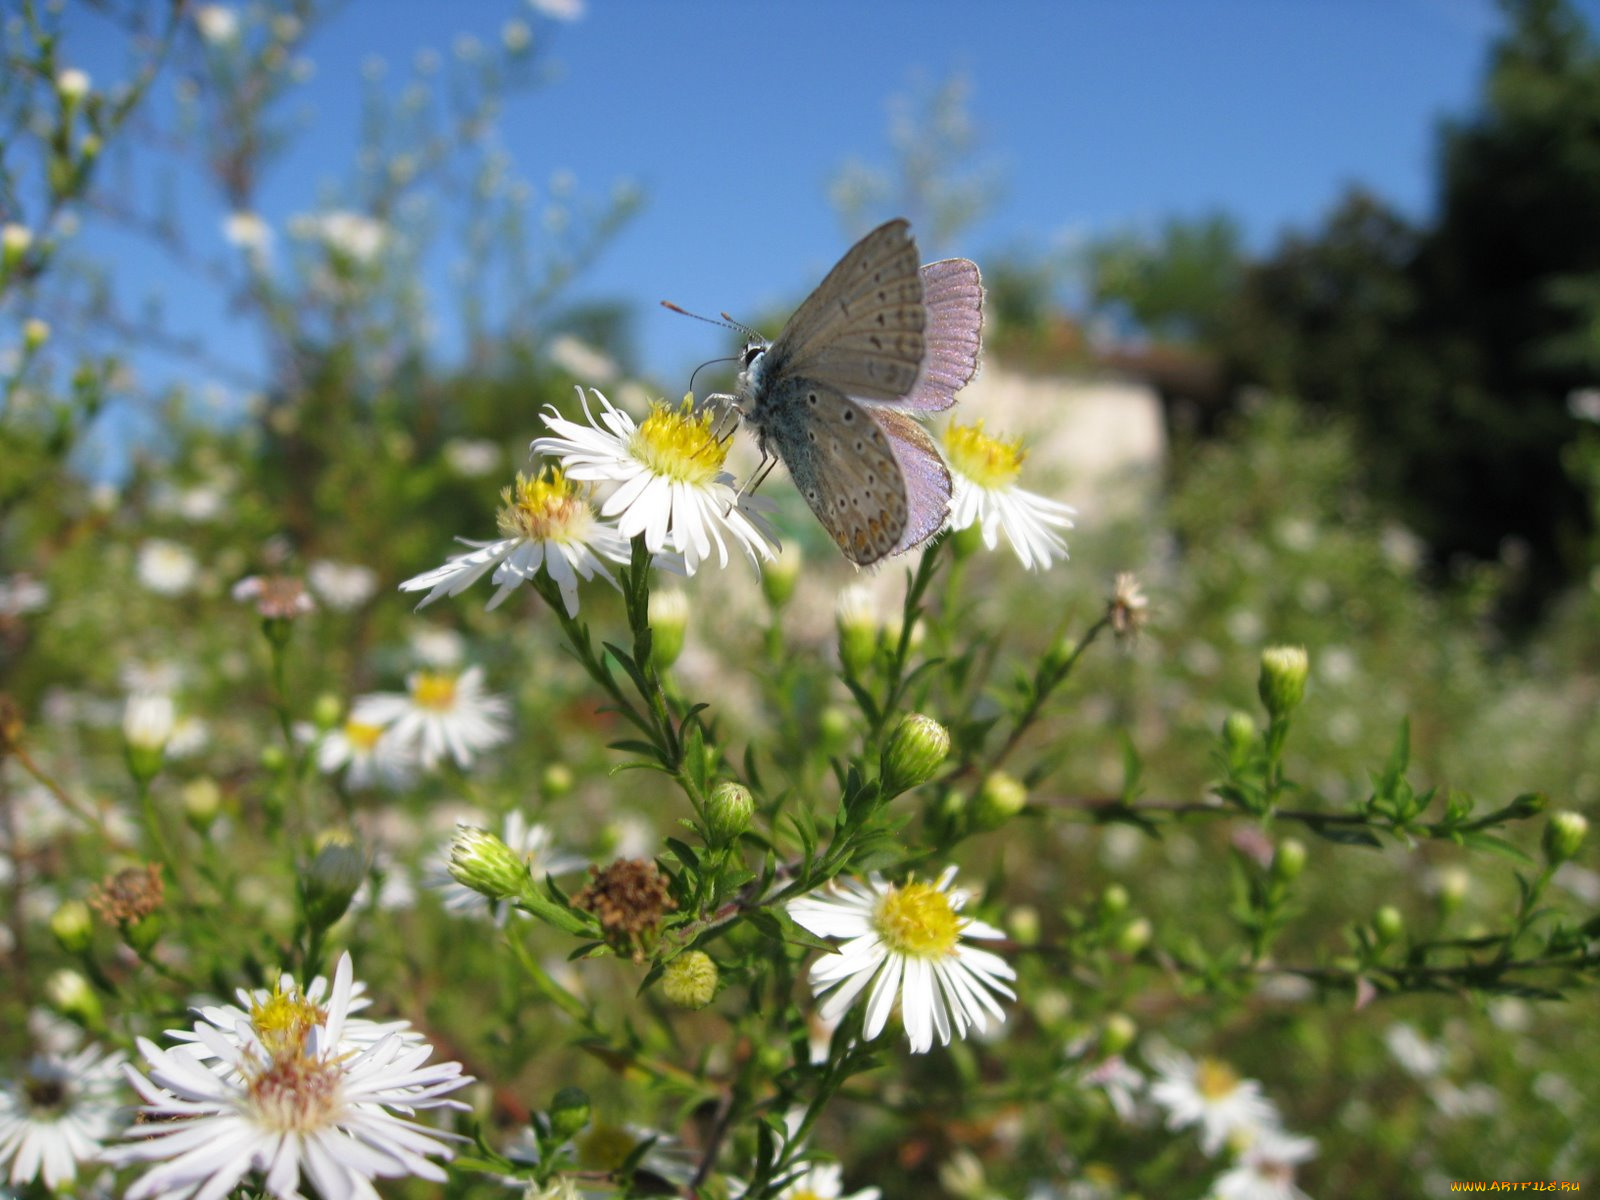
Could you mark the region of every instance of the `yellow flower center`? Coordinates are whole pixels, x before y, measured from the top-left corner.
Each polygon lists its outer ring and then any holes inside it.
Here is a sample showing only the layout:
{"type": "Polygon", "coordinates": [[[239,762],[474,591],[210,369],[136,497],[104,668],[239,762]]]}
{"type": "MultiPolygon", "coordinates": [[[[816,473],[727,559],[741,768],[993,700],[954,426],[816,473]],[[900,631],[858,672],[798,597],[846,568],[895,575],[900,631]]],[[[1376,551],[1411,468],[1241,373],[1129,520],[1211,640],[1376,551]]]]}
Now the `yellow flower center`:
{"type": "Polygon", "coordinates": [[[714,435],[715,418],[710,409],[696,414],[690,394],[676,410],[660,402],[652,403],[650,413],[631,436],[629,451],[656,474],[675,481],[701,485],[711,482],[721,470],[727,456],[727,445],[714,435]]]}
{"type": "Polygon", "coordinates": [[[549,467],[544,473],[530,477],[519,472],[514,485],[503,489],[501,496],[503,506],[496,518],[502,536],[541,541],[568,541],[581,536],[582,529],[591,512],[588,502],[589,488],[569,481],[558,467],[549,467]]]}
{"type": "Polygon", "coordinates": [[[1200,1094],[1208,1099],[1214,1100],[1223,1098],[1231,1094],[1238,1088],[1240,1080],[1236,1072],[1224,1062],[1210,1058],[1201,1058],[1196,1066],[1195,1085],[1200,1094]]]}
{"type": "Polygon", "coordinates": [[[346,739],[354,750],[364,752],[370,752],[374,750],[384,731],[383,726],[354,720],[350,720],[345,723],[343,731],[346,739]]]}
{"type": "Polygon", "coordinates": [[[1006,441],[989,436],[984,431],[984,421],[980,419],[969,425],[952,423],[945,429],[944,442],[947,455],[952,466],[978,486],[988,489],[997,489],[1009,486],[1016,480],[1026,456],[1019,439],[1006,441]]]}
{"type": "Polygon", "coordinates": [[[448,712],[454,707],[458,680],[456,675],[423,671],[417,673],[411,682],[410,689],[414,703],[419,707],[448,712]]]}
{"type": "Polygon", "coordinates": [[[941,958],[950,954],[956,945],[961,927],[961,921],[945,894],[929,883],[913,881],[900,887],[892,888],[879,902],[874,918],[877,931],[891,951],[904,955],[921,958],[941,958]]]}
{"type": "Polygon", "coordinates": [[[823,1200],[816,1191],[808,1187],[800,1187],[793,1190],[785,1191],[784,1196],[785,1200],[823,1200]]]}
{"type": "Polygon", "coordinates": [[[275,1058],[288,1054],[297,1054],[314,1027],[326,1017],[324,1011],[295,988],[285,992],[280,986],[266,1001],[253,1003],[250,1014],[252,1025],[268,1052],[275,1058]]]}

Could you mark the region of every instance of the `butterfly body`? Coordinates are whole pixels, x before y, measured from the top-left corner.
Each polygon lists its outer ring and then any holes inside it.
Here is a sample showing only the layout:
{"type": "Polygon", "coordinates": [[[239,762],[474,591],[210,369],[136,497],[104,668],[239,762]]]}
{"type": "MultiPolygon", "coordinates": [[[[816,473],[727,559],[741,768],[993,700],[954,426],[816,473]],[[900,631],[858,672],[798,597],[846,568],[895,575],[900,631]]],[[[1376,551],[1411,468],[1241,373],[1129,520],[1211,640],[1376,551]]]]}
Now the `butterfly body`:
{"type": "Polygon", "coordinates": [[[919,268],[917,249],[906,222],[898,219],[879,227],[855,245],[799,308],[774,342],[754,341],[745,346],[738,386],[739,409],[756,431],[762,456],[782,459],[799,491],[846,557],[863,567],[919,544],[942,526],[952,490],[949,473],[927,433],[905,412],[947,409],[975,370],[980,341],[982,289],[976,266],[967,260],[948,260],[919,268]]]}

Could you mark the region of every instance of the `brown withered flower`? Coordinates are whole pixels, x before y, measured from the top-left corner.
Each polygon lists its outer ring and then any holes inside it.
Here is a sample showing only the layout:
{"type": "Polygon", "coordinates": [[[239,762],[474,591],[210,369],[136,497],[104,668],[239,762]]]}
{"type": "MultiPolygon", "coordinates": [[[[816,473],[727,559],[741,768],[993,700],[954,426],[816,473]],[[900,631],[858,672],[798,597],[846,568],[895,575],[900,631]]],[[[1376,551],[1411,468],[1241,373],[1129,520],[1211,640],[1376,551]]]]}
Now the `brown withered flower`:
{"type": "Polygon", "coordinates": [[[643,859],[618,859],[605,869],[590,866],[591,881],[582,888],[573,899],[575,908],[593,913],[601,923],[607,943],[620,952],[627,951],[636,964],[641,964],[666,914],[677,908],[677,902],[669,895],[669,882],[652,861],[643,859]]]}

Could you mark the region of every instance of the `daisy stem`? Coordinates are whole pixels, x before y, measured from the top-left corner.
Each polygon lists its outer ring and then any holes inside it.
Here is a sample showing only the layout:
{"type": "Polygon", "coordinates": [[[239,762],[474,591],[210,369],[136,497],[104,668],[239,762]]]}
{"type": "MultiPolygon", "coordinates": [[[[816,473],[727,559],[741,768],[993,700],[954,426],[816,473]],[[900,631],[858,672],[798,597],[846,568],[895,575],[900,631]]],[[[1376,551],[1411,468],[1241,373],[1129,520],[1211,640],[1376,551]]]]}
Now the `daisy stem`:
{"type": "Polygon", "coordinates": [[[633,656],[638,674],[635,681],[649,709],[654,726],[654,738],[666,761],[675,769],[681,761],[682,755],[672,717],[668,709],[666,694],[654,665],[651,644],[653,635],[649,623],[649,577],[651,556],[642,534],[632,539],[632,562],[624,572],[623,589],[629,624],[634,639],[633,656]]]}
{"type": "Polygon", "coordinates": [[[877,707],[870,733],[869,746],[871,755],[876,756],[881,748],[879,744],[885,727],[901,701],[906,684],[905,669],[909,658],[915,626],[921,615],[923,599],[937,569],[941,548],[948,538],[938,537],[924,550],[909,581],[903,608],[903,616],[898,640],[889,657],[884,702],[877,707]]]}

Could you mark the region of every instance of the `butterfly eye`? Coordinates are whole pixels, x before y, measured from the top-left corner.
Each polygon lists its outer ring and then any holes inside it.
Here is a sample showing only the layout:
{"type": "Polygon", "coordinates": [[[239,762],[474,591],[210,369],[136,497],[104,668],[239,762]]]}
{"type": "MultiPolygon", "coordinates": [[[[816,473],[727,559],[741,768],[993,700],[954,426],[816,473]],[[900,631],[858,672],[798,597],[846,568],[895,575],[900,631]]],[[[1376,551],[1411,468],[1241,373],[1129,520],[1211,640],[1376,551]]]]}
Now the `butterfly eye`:
{"type": "Polygon", "coordinates": [[[766,349],[766,343],[752,341],[747,344],[742,355],[742,366],[747,369],[766,349]]]}

